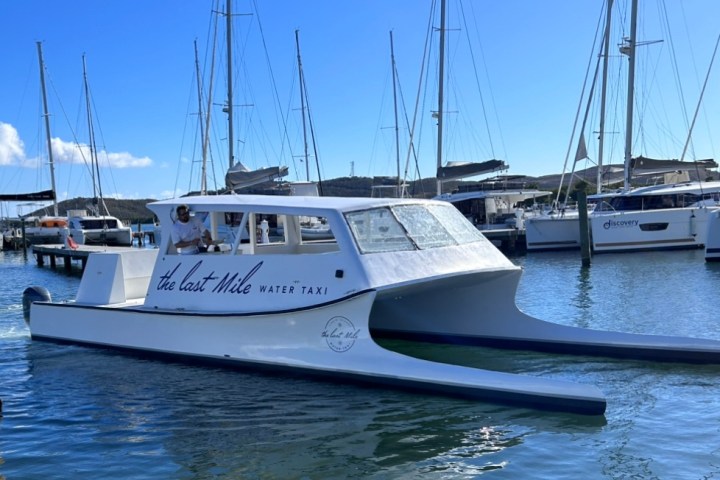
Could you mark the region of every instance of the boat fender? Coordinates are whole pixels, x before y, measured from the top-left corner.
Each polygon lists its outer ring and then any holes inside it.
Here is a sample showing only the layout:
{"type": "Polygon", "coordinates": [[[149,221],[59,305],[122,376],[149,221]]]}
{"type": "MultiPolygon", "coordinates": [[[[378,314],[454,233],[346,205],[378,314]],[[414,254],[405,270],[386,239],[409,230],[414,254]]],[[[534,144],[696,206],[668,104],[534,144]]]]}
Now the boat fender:
{"type": "Polygon", "coordinates": [[[30,308],[32,303],[38,301],[51,301],[51,296],[49,292],[46,288],[39,286],[33,286],[25,289],[22,297],[24,321],[29,324],[30,322],[30,308]]]}

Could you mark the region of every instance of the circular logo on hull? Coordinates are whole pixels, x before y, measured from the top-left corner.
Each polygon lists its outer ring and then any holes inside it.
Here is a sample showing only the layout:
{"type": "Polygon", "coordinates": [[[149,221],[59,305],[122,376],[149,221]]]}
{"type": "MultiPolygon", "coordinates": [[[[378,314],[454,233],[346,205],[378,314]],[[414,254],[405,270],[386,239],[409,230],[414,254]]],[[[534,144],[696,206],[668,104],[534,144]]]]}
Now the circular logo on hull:
{"type": "Polygon", "coordinates": [[[326,339],[327,344],[333,351],[340,352],[345,352],[352,348],[359,334],[359,330],[355,328],[350,320],[341,316],[337,316],[331,318],[327,323],[325,328],[321,336],[326,339]]]}

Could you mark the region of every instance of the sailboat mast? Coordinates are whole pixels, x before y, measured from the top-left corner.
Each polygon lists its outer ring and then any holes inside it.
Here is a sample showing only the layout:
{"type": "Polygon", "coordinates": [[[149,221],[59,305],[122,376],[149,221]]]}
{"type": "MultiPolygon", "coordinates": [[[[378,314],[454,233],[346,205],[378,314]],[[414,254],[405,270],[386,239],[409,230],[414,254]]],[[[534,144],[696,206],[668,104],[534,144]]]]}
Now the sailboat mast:
{"type": "Polygon", "coordinates": [[[233,125],[233,113],[232,72],[232,15],[231,10],[232,4],[232,0],[227,0],[226,13],[226,22],[227,54],[227,103],[228,125],[228,155],[229,167],[232,168],[234,164],[234,148],[233,125]]]}
{"type": "Polygon", "coordinates": [[[301,109],[303,133],[304,149],[304,158],[306,169],[306,181],[310,182],[308,145],[306,127],[305,104],[305,88],[303,71],[302,66],[299,42],[299,30],[295,30],[296,46],[298,67],[300,99],[301,103],[301,109]]]}
{"type": "Polygon", "coordinates": [[[46,137],[48,152],[48,159],[50,168],[51,186],[53,194],[53,206],[54,216],[58,216],[58,209],[56,191],[53,156],[52,149],[50,127],[44,72],[44,64],[42,52],[42,43],[38,41],[37,44],[40,72],[41,89],[42,93],[44,117],[46,133],[46,137]]]}
{"type": "MultiPolygon", "coordinates": [[[[444,70],[445,38],[445,20],[446,0],[441,0],[441,9],[439,51],[439,71],[437,125],[438,133],[437,144],[437,172],[442,166],[442,161],[443,147],[442,143],[443,131],[443,110],[444,70]]],[[[437,177],[437,193],[439,196],[442,192],[442,181],[437,177]]]]}
{"type": "Polygon", "coordinates": [[[602,193],[602,170],[604,150],[605,116],[606,108],[607,86],[609,51],[609,40],[611,28],[611,16],[613,0],[608,0],[607,4],[606,21],[603,51],[603,68],[601,94],[601,105],[600,110],[599,133],[598,162],[597,168],[596,191],[597,194],[602,193]]]}
{"type": "Polygon", "coordinates": [[[98,195],[102,200],[102,194],[100,185],[99,168],[97,159],[92,114],[91,102],[87,77],[86,58],[84,53],[82,57],[83,65],[83,69],[84,85],[86,101],[87,118],[89,134],[89,145],[93,186],[93,196],[96,201],[98,200],[98,195]]]}
{"type": "Polygon", "coordinates": [[[636,45],[638,0],[633,0],[631,11],[631,25],[630,36],[627,40],[627,44],[623,45],[623,53],[627,53],[629,62],[628,79],[627,113],[626,120],[626,135],[624,164],[624,190],[628,190],[631,184],[630,179],[630,168],[632,153],[633,112],[634,94],[635,60],[636,45]]]}
{"type": "Polygon", "coordinates": [[[203,124],[204,117],[202,103],[202,78],[200,74],[200,69],[198,56],[197,39],[194,42],[195,61],[196,67],[197,87],[198,95],[198,114],[201,140],[202,144],[202,164],[200,193],[204,196],[207,192],[206,174],[207,158],[207,144],[205,140],[206,135],[203,124]]]}
{"type": "Polygon", "coordinates": [[[400,174],[400,157],[398,115],[397,96],[396,92],[397,88],[396,67],[394,53],[393,31],[390,31],[391,66],[392,70],[393,86],[393,99],[394,109],[395,131],[396,162],[397,164],[397,197],[403,197],[402,186],[402,182],[400,174]]]}

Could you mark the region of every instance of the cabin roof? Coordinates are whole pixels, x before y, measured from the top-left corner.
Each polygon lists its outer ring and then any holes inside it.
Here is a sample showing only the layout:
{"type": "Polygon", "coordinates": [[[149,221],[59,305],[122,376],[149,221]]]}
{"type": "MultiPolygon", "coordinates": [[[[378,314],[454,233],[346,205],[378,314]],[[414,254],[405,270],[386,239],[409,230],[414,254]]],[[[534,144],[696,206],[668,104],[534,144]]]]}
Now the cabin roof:
{"type": "Polygon", "coordinates": [[[625,192],[620,192],[614,195],[617,196],[659,195],[688,194],[692,194],[715,193],[720,191],[720,181],[699,182],[693,181],[675,184],[662,184],[643,187],[638,187],[625,192]]]}
{"type": "Polygon", "coordinates": [[[362,197],[327,197],[305,196],[244,195],[230,194],[226,195],[199,196],[183,197],[153,202],[147,205],[150,209],[168,207],[174,208],[179,205],[186,204],[192,207],[216,211],[235,211],[239,209],[251,211],[271,213],[273,209],[281,209],[287,213],[291,213],[295,210],[301,213],[311,210],[320,211],[351,211],[392,205],[426,203],[444,204],[445,202],[421,199],[374,198],[362,197]]]}

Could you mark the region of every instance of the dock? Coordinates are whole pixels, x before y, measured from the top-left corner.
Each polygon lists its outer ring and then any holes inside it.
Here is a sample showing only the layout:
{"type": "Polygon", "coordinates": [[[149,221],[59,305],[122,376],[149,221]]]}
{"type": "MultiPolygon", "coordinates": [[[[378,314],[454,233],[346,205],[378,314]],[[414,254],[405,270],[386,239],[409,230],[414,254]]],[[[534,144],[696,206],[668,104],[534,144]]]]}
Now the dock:
{"type": "Polygon", "coordinates": [[[77,249],[72,249],[67,247],[62,244],[50,244],[46,245],[33,245],[31,248],[33,255],[35,255],[38,266],[44,266],[46,257],[51,268],[56,268],[59,259],[61,259],[67,272],[71,271],[73,261],[79,262],[81,270],[85,268],[89,255],[94,252],[115,252],[135,249],[132,247],[117,247],[90,245],[79,245],[77,249]]]}
{"type": "Polygon", "coordinates": [[[479,230],[482,234],[504,253],[511,253],[524,252],[526,248],[525,237],[525,231],[512,228],[506,229],[491,229],[479,230]]]}

